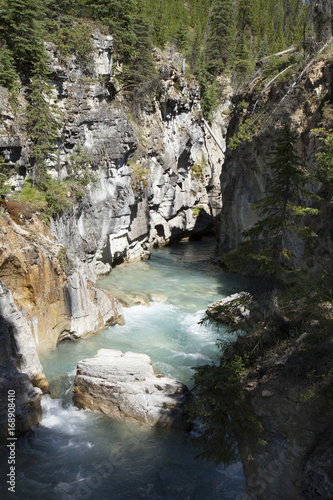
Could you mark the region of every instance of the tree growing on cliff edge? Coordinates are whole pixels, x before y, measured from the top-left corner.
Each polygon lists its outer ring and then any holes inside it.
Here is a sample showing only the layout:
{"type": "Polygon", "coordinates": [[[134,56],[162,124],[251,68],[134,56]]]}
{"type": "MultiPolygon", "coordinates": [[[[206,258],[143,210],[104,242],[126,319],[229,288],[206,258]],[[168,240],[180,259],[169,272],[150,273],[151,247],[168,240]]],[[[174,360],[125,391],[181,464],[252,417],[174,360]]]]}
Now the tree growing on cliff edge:
{"type": "Polygon", "coordinates": [[[200,419],[201,429],[192,442],[199,447],[199,457],[227,465],[239,459],[238,449],[252,448],[265,443],[262,439],[262,424],[251,409],[250,395],[241,380],[248,372],[274,343],[280,343],[283,335],[288,338],[296,322],[308,305],[304,299],[304,287],[298,304],[293,295],[293,303],[289,307],[287,317],[285,315],[286,308],[281,307],[278,298],[278,288],[286,288],[283,298],[290,302],[289,278],[294,272],[291,262],[292,252],[290,246],[290,237],[294,233],[305,238],[313,238],[314,234],[311,229],[299,220],[303,216],[317,214],[318,210],[311,208],[308,203],[315,196],[306,189],[309,178],[301,164],[301,160],[295,149],[297,136],[286,123],[281,130],[271,155],[273,159],[270,165],[272,174],[267,190],[254,208],[259,211],[259,221],[251,228],[243,233],[244,240],[235,251],[229,254],[228,261],[236,271],[260,275],[267,286],[263,293],[258,293],[256,297],[246,294],[221,306],[218,311],[231,319],[229,333],[242,332],[237,341],[227,348],[225,342],[218,341],[222,352],[219,364],[195,368],[193,396],[193,401],[190,406],[190,415],[193,420],[200,419]],[[250,314],[238,319],[240,309],[244,310],[244,306],[248,308],[250,314]]]}
{"type": "Polygon", "coordinates": [[[42,63],[36,67],[31,82],[27,110],[27,126],[32,143],[32,185],[40,188],[45,180],[48,162],[53,159],[54,160],[56,141],[59,136],[59,110],[52,102],[53,92],[54,88],[48,79],[49,75],[46,66],[42,63]]]}
{"type": "Polygon", "coordinates": [[[217,0],[214,4],[211,17],[207,40],[206,59],[207,69],[211,74],[216,75],[220,74],[227,64],[231,62],[234,53],[235,35],[235,27],[234,4],[233,0],[217,0]]]}
{"type": "Polygon", "coordinates": [[[274,159],[269,165],[272,172],[272,176],[263,197],[252,208],[258,211],[259,220],[253,227],[242,233],[243,240],[237,249],[225,257],[233,269],[239,272],[247,272],[264,277],[271,290],[276,290],[277,285],[287,280],[289,274],[294,270],[291,261],[293,254],[290,245],[292,233],[307,240],[316,236],[309,227],[304,224],[304,217],[318,214],[318,210],[309,206],[310,200],[317,199],[305,186],[312,180],[301,166],[302,161],[295,149],[297,136],[286,123],[282,128],[276,142],[276,146],[270,154],[274,159]]]}

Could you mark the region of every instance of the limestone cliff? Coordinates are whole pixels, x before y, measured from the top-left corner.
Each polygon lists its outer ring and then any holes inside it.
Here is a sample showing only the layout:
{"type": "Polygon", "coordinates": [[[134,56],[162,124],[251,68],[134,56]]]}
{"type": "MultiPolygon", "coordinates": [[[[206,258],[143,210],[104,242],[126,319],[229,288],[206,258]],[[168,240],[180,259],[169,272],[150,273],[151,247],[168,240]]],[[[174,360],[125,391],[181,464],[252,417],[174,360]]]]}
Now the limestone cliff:
{"type": "Polygon", "coordinates": [[[13,202],[4,202],[0,214],[0,236],[1,240],[0,271],[1,280],[12,292],[14,302],[21,312],[22,322],[28,326],[39,353],[54,347],[60,339],[83,336],[122,320],[121,307],[109,293],[98,289],[95,284],[88,280],[78,260],[72,261],[67,257],[66,249],[54,241],[49,229],[40,219],[37,214],[32,215],[24,205],[13,202]],[[20,212],[19,220],[14,216],[20,212]]]}
{"type": "MultiPolygon", "coordinates": [[[[25,397],[28,405],[34,406],[30,423],[25,428],[39,420],[38,402],[30,388],[29,381],[47,391],[48,387],[37,354],[54,347],[60,340],[88,335],[122,320],[121,307],[109,293],[97,288],[94,282],[99,275],[109,272],[112,266],[125,259],[137,258],[153,245],[161,245],[175,238],[214,230],[214,221],[221,208],[220,176],[224,157],[226,128],[229,118],[222,111],[229,106],[228,92],[212,127],[215,139],[202,120],[199,89],[196,81],[185,77],[180,57],[174,51],[154,52],[158,75],[158,90],[152,99],[138,110],[131,108],[121,94],[116,95],[111,79],[113,70],[112,51],[112,37],[96,32],[91,36],[95,49],[93,65],[87,70],[73,57],[63,58],[54,44],[46,43],[54,91],[52,99],[61,112],[60,136],[56,160],[50,159],[48,169],[52,176],[64,179],[71,155],[80,148],[89,159],[90,168],[96,173],[97,183],[87,189],[85,198],[61,216],[53,219],[49,228],[32,205],[3,199],[0,209],[0,276],[4,299],[1,304],[1,316],[13,326],[0,329],[2,337],[7,346],[9,331],[21,362],[13,364],[20,377],[26,377],[25,397]]],[[[9,91],[0,88],[0,153],[16,172],[11,180],[13,193],[19,192],[31,170],[31,146],[25,118],[27,102],[23,86],[14,106],[9,91]]],[[[22,399],[22,412],[25,404],[22,399]]]]}
{"type": "MultiPolygon", "coordinates": [[[[64,114],[63,142],[60,146],[61,165],[65,167],[68,156],[77,145],[81,145],[98,173],[98,183],[89,193],[84,203],[76,207],[73,214],[67,214],[52,223],[52,232],[61,243],[87,263],[91,276],[109,271],[111,266],[125,259],[137,258],[148,248],[194,232],[199,233],[214,227],[214,218],[221,209],[220,177],[225,149],[225,134],[228,117],[220,113],[216,114],[219,118],[213,126],[222,150],[217,145],[204,125],[200,109],[200,95],[198,85],[194,80],[187,81],[181,70],[181,59],[175,54],[167,52],[163,54],[155,51],[154,55],[159,74],[159,90],[148,106],[143,106],[139,112],[129,106],[120,94],[114,99],[111,90],[94,77],[88,83],[77,68],[65,68],[58,65],[53,77],[58,83],[58,104],[64,114]]],[[[221,106],[221,110],[229,106],[228,96],[221,106]]],[[[103,74],[104,78],[110,77],[105,67],[103,74]]],[[[51,57],[54,62],[55,55],[51,51],[51,57]]]]}
{"type": "MultiPolygon", "coordinates": [[[[324,99],[330,100],[332,90],[332,69],[324,57],[315,61],[295,86],[293,91],[288,94],[290,82],[274,85],[265,92],[261,99],[264,103],[262,110],[266,105],[268,112],[263,117],[264,127],[259,126],[256,134],[251,141],[244,141],[235,149],[229,149],[224,164],[222,177],[223,207],[221,214],[220,243],[221,252],[225,252],[235,247],[240,240],[240,233],[250,228],[258,219],[258,214],[251,207],[262,195],[266,189],[271,173],[269,167],[270,160],[268,154],[273,148],[277,131],[283,122],[287,121],[299,135],[299,139],[296,145],[298,152],[310,171],[315,164],[319,143],[311,130],[318,126],[321,116],[321,112],[324,99]]],[[[229,139],[235,134],[241,117],[248,114],[247,109],[240,108],[243,100],[250,102],[254,97],[251,89],[246,93],[238,98],[238,111],[231,123],[228,132],[229,139]]],[[[321,188],[318,184],[313,186],[313,190],[317,191],[321,188]]],[[[326,222],[321,220],[319,224],[322,229],[326,222]]],[[[254,115],[253,120],[258,116],[254,115]]]]}
{"type": "Polygon", "coordinates": [[[308,332],[301,336],[296,343],[291,339],[274,348],[267,348],[265,354],[258,356],[255,364],[248,372],[242,381],[250,395],[253,412],[261,419],[265,429],[263,437],[268,444],[250,449],[243,445],[240,449],[246,481],[244,498],[262,500],[288,498],[307,500],[318,498],[329,499],[333,488],[332,459],[332,422],[333,414],[332,410],[330,378],[326,371],[332,360],[332,344],[324,341],[319,332],[308,332]]]}
{"type": "MultiPolygon", "coordinates": [[[[242,443],[240,449],[246,481],[246,487],[243,498],[262,500],[288,498],[298,499],[331,498],[333,485],[332,470],[328,465],[332,463],[332,412],[329,368],[332,357],[332,341],[317,330],[315,322],[308,332],[297,331],[298,340],[293,332],[287,339],[281,331],[279,341],[270,345],[270,334],[269,327],[241,352],[246,355],[250,353],[255,360],[241,381],[249,396],[254,414],[259,417],[264,426],[266,445],[255,447],[242,443]]],[[[277,131],[283,122],[287,121],[300,134],[296,149],[310,171],[315,167],[319,143],[311,130],[319,126],[324,101],[332,101],[332,63],[324,56],[316,58],[298,80],[294,74],[291,80],[276,83],[265,90],[259,97],[250,89],[242,95],[235,97],[234,104],[236,111],[228,129],[228,140],[236,137],[239,123],[250,116],[257,124],[252,141],[242,140],[236,149],[228,149],[222,173],[223,208],[221,214],[220,243],[221,254],[236,247],[241,238],[241,232],[250,228],[258,219],[258,214],[251,207],[264,193],[271,175],[267,153],[273,149],[277,131]],[[256,101],[261,110],[250,115],[256,101]],[[260,117],[264,126],[258,124],[260,117]]],[[[326,197],[318,206],[321,213],[314,229],[318,235],[315,252],[327,256],[332,244],[332,201],[326,197]]],[[[291,234],[290,244],[299,267],[302,265],[304,248],[300,239],[291,234]]],[[[318,182],[309,188],[324,195],[322,186],[318,182]]],[[[305,289],[304,294],[310,293],[305,289]]]]}

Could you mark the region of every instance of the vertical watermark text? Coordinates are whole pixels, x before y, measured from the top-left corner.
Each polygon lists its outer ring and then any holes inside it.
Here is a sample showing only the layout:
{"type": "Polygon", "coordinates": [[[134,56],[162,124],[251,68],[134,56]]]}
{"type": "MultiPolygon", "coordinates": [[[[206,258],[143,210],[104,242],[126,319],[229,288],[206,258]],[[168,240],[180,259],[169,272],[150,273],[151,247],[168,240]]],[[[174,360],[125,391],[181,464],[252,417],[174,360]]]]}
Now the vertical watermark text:
{"type": "Polygon", "coordinates": [[[8,425],[7,438],[8,460],[9,472],[7,475],[7,479],[8,491],[15,493],[16,481],[16,439],[17,441],[16,432],[16,424],[15,411],[16,407],[15,396],[15,390],[8,390],[8,425]]]}

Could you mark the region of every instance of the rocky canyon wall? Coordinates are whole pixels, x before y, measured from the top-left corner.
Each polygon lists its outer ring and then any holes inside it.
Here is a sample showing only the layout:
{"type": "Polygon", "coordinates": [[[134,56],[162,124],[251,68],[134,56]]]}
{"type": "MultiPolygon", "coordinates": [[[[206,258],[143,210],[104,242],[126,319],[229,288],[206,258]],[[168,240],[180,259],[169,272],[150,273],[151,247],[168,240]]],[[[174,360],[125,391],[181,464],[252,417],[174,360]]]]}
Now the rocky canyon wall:
{"type": "MultiPolygon", "coordinates": [[[[224,155],[226,129],[229,118],[223,111],[230,106],[227,94],[212,126],[215,140],[202,120],[199,89],[195,79],[184,77],[182,61],[174,50],[154,54],[159,82],[154,97],[138,111],[130,106],[121,94],[117,95],[110,80],[112,73],[112,38],[95,32],[92,39],[96,49],[93,64],[88,68],[77,63],[75,57],[63,59],[55,46],[50,43],[46,44],[54,89],[52,101],[59,108],[61,127],[57,154],[48,167],[53,177],[63,179],[72,154],[80,150],[84,151],[97,182],[88,189],[86,197],[63,215],[52,220],[49,228],[35,209],[12,200],[2,200],[0,210],[1,341],[4,345],[3,366],[11,365],[11,374],[22,381],[20,406],[27,419],[22,422],[22,431],[40,420],[40,390],[47,391],[48,385],[37,355],[54,347],[60,340],[85,336],[122,320],[121,306],[109,293],[99,289],[95,284],[97,277],[110,271],[113,265],[126,259],[137,259],[150,248],[190,234],[198,235],[214,230],[215,219],[222,207],[220,177],[224,155]]],[[[23,86],[14,106],[10,95],[6,89],[0,87],[0,153],[16,172],[11,181],[13,192],[19,192],[31,170],[31,144],[26,126],[26,90],[23,86]]],[[[5,421],[5,407],[1,413],[1,426],[5,421]]],[[[6,387],[13,380],[9,376],[6,387]]]]}
{"type": "Polygon", "coordinates": [[[58,90],[57,101],[64,114],[63,142],[60,146],[61,165],[66,166],[66,159],[79,144],[89,157],[98,177],[95,187],[90,189],[87,199],[70,214],[66,214],[52,224],[52,232],[57,240],[86,263],[91,277],[108,272],[113,265],[125,259],[137,258],[149,248],[189,234],[199,234],[214,228],[214,217],[219,214],[222,202],[220,184],[220,179],[225,147],[225,136],[228,117],[222,113],[229,105],[228,95],[217,114],[218,118],[213,126],[218,146],[203,123],[200,107],[200,95],[198,85],[194,79],[188,80],[181,71],[182,61],[174,52],[161,54],[155,51],[154,55],[160,81],[158,91],[149,104],[142,106],[138,114],[124,100],[121,95],[114,100],[110,90],[97,79],[98,75],[107,80],[110,76],[110,66],[95,65],[95,77],[88,83],[79,68],[65,68],[56,62],[55,54],[51,51],[54,75],[58,90]]]}
{"type": "MultiPolygon", "coordinates": [[[[269,164],[272,160],[268,154],[274,147],[277,134],[282,123],[287,122],[297,133],[299,137],[295,149],[309,169],[310,173],[317,161],[316,156],[319,145],[319,140],[311,131],[318,126],[321,119],[321,111],[324,100],[329,101],[332,95],[332,69],[324,57],[315,62],[309,69],[292,92],[284,98],[288,91],[288,84],[272,86],[261,99],[266,102],[270,112],[261,119],[267,125],[253,137],[252,141],[244,141],[235,149],[228,149],[221,178],[223,197],[223,208],[221,214],[220,241],[220,249],[222,253],[235,248],[241,239],[241,232],[248,229],[258,221],[258,213],[250,207],[256,203],[266,190],[271,174],[269,164]],[[275,103],[272,107],[271,102],[275,103]]],[[[230,138],[236,132],[240,117],[248,114],[246,109],[240,110],[230,125],[228,133],[230,138]]],[[[296,254],[301,260],[302,252],[302,244],[294,239],[293,245],[296,254]]],[[[325,231],[325,220],[318,219],[316,231],[325,231]]],[[[249,91],[241,97],[249,102],[254,96],[249,91]]],[[[317,193],[321,187],[318,183],[308,187],[317,193]]]]}
{"type": "MultiPolygon", "coordinates": [[[[263,437],[265,445],[254,447],[241,441],[240,450],[246,482],[243,498],[261,500],[288,498],[302,499],[331,498],[333,479],[330,466],[332,462],[332,410],[330,402],[328,377],[324,373],[332,353],[331,340],[325,341],[314,321],[306,332],[297,331],[298,338],[282,340],[273,349],[269,344],[270,326],[258,343],[262,350],[242,381],[250,400],[253,412],[261,421],[265,430],[263,437]]],[[[258,221],[258,213],[250,207],[263,196],[271,176],[269,152],[274,148],[276,138],[282,123],[287,122],[300,135],[295,147],[310,173],[315,168],[320,142],[311,130],[320,126],[324,102],[332,103],[332,89],[333,75],[331,62],[324,56],[317,57],[300,79],[276,84],[267,89],[261,97],[261,118],[266,126],[259,128],[252,141],[242,141],[236,149],[228,149],[221,178],[222,182],[223,206],[221,214],[220,245],[221,253],[234,249],[241,239],[241,232],[250,228],[258,221]],[[269,111],[263,114],[265,104],[269,111]],[[288,93],[292,82],[296,83],[288,93]]],[[[314,229],[317,234],[315,250],[318,256],[328,256],[332,245],[332,200],[325,195],[324,187],[318,182],[308,186],[312,191],[323,195],[324,199],[316,204],[321,211],[316,221],[314,229]]],[[[235,137],[240,119],[250,117],[250,112],[241,102],[254,103],[258,96],[250,89],[234,102],[237,110],[228,130],[229,139],[235,137]]],[[[289,240],[298,268],[304,264],[303,242],[292,233],[289,240]]],[[[310,291],[304,288],[304,294],[308,299],[310,291]]]]}

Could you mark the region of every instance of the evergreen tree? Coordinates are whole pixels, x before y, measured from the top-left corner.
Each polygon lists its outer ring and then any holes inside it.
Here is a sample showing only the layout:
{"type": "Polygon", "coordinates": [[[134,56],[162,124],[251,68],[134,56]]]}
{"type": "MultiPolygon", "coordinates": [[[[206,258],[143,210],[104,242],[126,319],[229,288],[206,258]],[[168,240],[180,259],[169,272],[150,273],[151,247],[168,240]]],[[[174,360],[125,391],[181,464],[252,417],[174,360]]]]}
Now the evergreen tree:
{"type": "Polygon", "coordinates": [[[237,0],[237,28],[241,33],[248,29],[253,33],[255,30],[256,21],[255,16],[257,0],[237,0]]]}
{"type": "Polygon", "coordinates": [[[4,41],[0,48],[0,84],[12,90],[14,89],[18,82],[18,75],[15,69],[15,63],[13,59],[11,52],[4,41]]]}
{"type": "Polygon", "coordinates": [[[245,81],[248,75],[252,72],[254,68],[254,64],[252,52],[252,45],[251,41],[250,32],[244,31],[238,43],[235,58],[235,69],[237,74],[245,81]]]}
{"type": "Polygon", "coordinates": [[[13,166],[7,163],[2,155],[0,155],[0,197],[6,196],[7,194],[10,190],[9,180],[11,175],[13,175],[14,171],[14,170],[13,166]]]}
{"type": "Polygon", "coordinates": [[[50,83],[48,79],[48,74],[45,66],[41,63],[35,67],[30,87],[29,103],[27,109],[28,125],[28,129],[32,143],[32,178],[33,186],[42,187],[45,180],[48,163],[55,158],[56,141],[59,136],[59,112],[56,106],[52,104],[52,100],[54,88],[50,83]]]}
{"type": "Polygon", "coordinates": [[[5,39],[20,72],[24,66],[31,67],[47,58],[43,40],[43,7],[40,0],[6,0],[5,8],[2,14],[1,24],[5,39]]]}
{"type": "Polygon", "coordinates": [[[100,20],[109,27],[111,33],[114,38],[114,47],[116,52],[121,58],[123,63],[127,63],[130,59],[133,53],[133,48],[137,41],[134,29],[134,18],[136,5],[134,0],[86,0],[86,4],[90,11],[94,19],[100,20]]]}
{"type": "Polygon", "coordinates": [[[224,69],[228,62],[232,61],[234,50],[234,36],[235,32],[234,11],[234,4],[233,0],[216,0],[214,4],[210,21],[210,26],[208,34],[206,57],[208,71],[212,74],[217,75],[224,69]]]}
{"type": "Polygon", "coordinates": [[[315,197],[304,187],[309,182],[309,178],[301,168],[301,160],[295,149],[296,136],[285,123],[277,140],[275,149],[271,153],[274,159],[270,165],[272,172],[272,177],[265,194],[253,208],[257,209],[259,213],[259,221],[250,229],[241,233],[244,240],[240,243],[239,248],[230,254],[228,258],[233,268],[242,271],[246,269],[252,273],[264,276],[272,292],[272,299],[276,300],[276,291],[278,283],[285,282],[292,267],[289,261],[293,255],[288,243],[292,232],[304,238],[315,236],[310,229],[300,222],[300,216],[317,214],[318,210],[308,207],[307,202],[315,197]]]}
{"type": "MultiPolygon", "coordinates": [[[[127,62],[127,66],[123,70],[121,77],[122,80],[126,85],[138,87],[143,83],[151,81],[156,75],[156,71],[151,52],[152,50],[151,29],[143,15],[139,12],[134,16],[133,29],[135,36],[135,43],[132,48],[132,53],[127,62]]],[[[138,89],[136,88],[135,92],[138,93],[138,89]]]]}

